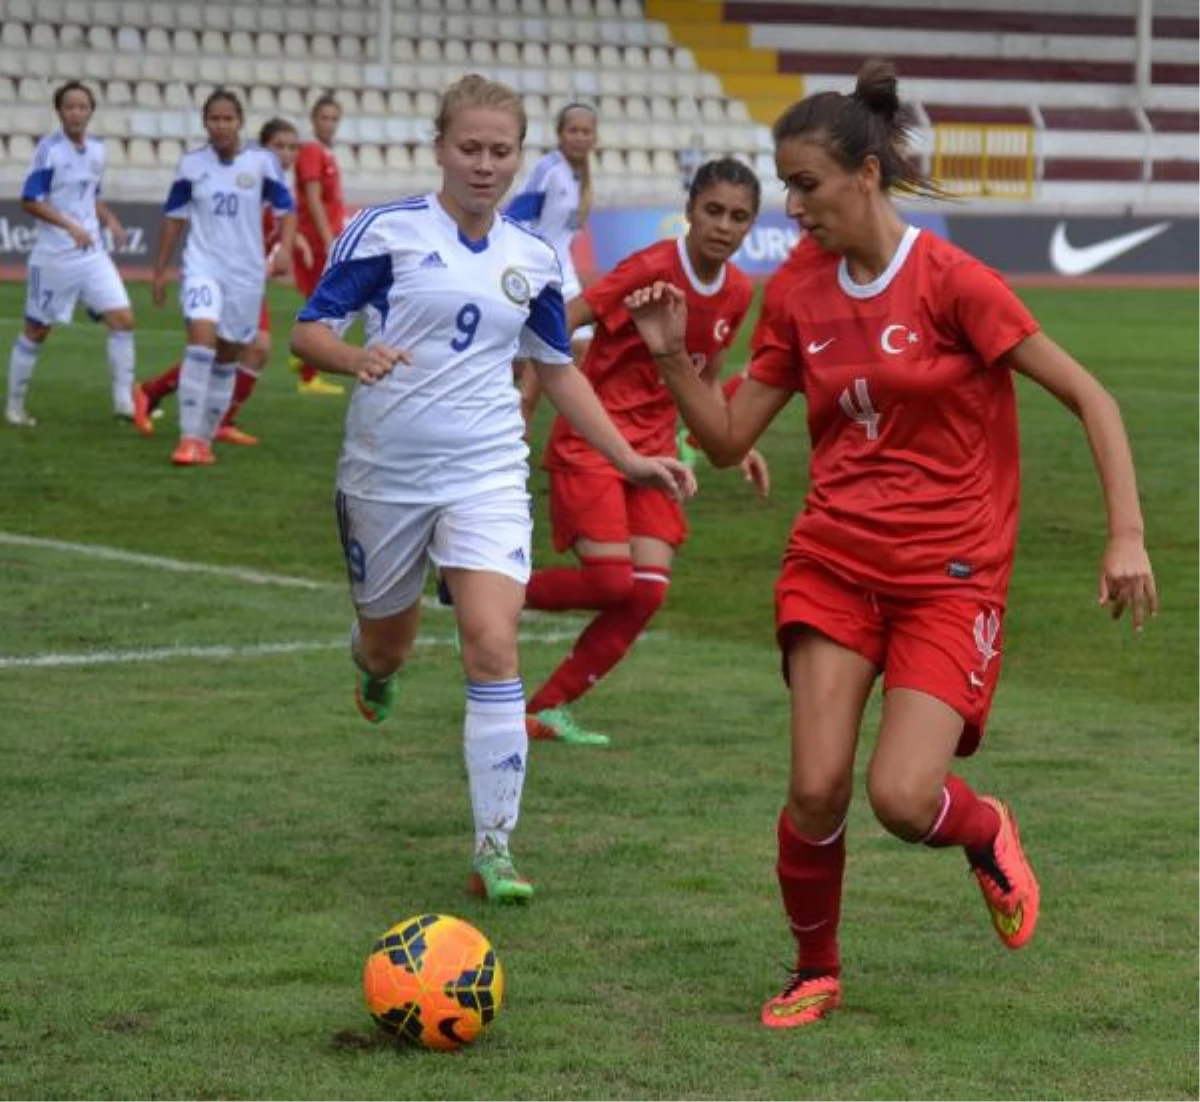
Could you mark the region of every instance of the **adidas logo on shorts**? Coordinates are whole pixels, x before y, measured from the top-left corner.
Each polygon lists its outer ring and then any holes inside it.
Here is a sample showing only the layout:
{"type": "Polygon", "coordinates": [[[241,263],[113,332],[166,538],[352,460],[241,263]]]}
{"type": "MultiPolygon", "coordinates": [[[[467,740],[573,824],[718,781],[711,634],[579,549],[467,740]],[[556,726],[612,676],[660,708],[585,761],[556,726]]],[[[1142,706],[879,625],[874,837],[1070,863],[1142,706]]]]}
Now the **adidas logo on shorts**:
{"type": "Polygon", "coordinates": [[[420,268],[446,268],[446,264],[436,250],[426,256],[419,265],[420,268]]]}
{"type": "Polygon", "coordinates": [[[523,548],[519,547],[509,553],[508,559],[523,565],[527,562],[526,554],[523,548]]]}

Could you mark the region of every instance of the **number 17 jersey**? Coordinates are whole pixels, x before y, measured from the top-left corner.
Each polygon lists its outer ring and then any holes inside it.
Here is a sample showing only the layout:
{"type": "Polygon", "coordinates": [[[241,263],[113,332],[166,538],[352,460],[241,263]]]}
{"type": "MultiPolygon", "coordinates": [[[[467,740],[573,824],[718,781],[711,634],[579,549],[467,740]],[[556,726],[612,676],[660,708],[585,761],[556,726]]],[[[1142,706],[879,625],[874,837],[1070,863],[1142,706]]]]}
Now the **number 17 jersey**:
{"type": "Polygon", "coordinates": [[[788,556],[814,559],[864,588],[902,596],[970,592],[1003,604],[1015,549],[1019,480],[1019,454],[1015,395],[1010,371],[998,361],[1039,326],[996,272],[934,234],[909,227],[887,269],[871,285],[854,284],[843,260],[805,237],[768,285],[748,376],[768,385],[805,393],[812,450],[810,489],[789,541],[788,556]]]}

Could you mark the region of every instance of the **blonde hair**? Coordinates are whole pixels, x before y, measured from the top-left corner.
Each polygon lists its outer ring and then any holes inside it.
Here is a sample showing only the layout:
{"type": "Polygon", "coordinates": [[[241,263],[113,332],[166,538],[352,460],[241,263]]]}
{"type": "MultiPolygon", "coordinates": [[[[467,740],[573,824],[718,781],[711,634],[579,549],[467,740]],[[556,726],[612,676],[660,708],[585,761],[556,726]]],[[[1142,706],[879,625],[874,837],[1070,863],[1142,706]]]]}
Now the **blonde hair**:
{"type": "Polygon", "coordinates": [[[434,122],[436,138],[442,138],[456,113],[464,108],[483,107],[510,111],[519,122],[520,140],[524,142],[527,126],[527,117],[522,101],[516,92],[505,84],[490,80],[478,74],[469,74],[450,85],[442,95],[434,122]]]}

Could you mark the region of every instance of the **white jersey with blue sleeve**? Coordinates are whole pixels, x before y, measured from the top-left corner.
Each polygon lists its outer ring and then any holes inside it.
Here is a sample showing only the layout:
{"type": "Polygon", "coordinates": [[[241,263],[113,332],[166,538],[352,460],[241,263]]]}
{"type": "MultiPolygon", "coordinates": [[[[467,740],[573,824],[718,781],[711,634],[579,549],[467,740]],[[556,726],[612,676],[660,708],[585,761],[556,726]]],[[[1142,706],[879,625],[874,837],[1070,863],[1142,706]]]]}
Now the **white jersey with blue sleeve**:
{"type": "Polygon", "coordinates": [[[263,288],[265,278],[262,207],[269,204],[278,215],[294,212],[295,206],[277,158],[270,151],[257,146],[243,146],[232,158],[223,161],[210,144],[183,154],[164,207],[165,216],[191,221],[182,261],[184,279],[201,278],[240,288],[263,288]]]}
{"type": "Polygon", "coordinates": [[[572,241],[581,229],[579,217],[582,188],[573,168],[560,151],[552,151],[538,160],[521,188],[507,208],[507,215],[527,226],[550,243],[557,255],[562,266],[566,288],[564,295],[568,300],[578,294],[579,286],[570,252],[572,241]]]}
{"type": "MultiPolygon", "coordinates": [[[[22,188],[21,199],[44,202],[91,234],[98,248],[102,248],[96,205],[106,164],[106,153],[104,143],[86,135],[81,146],[76,146],[61,130],[42,139],[36,148],[31,169],[22,188]]],[[[80,253],[79,247],[65,229],[39,220],[32,252],[38,261],[80,253]]]]}
{"type": "Polygon", "coordinates": [[[409,352],[412,364],[398,363],[389,375],[373,385],[357,385],[350,401],[337,485],[343,493],[364,499],[405,503],[444,504],[501,489],[525,490],[528,472],[524,425],[512,374],[514,356],[563,365],[571,363],[558,261],[547,243],[507,218],[498,215],[487,235],[478,241],[467,239],[433,194],[362,210],[335,241],[322,281],[298,317],[302,321],[320,321],[340,331],[354,316],[362,316],[367,345],[378,343],[409,352]]]}

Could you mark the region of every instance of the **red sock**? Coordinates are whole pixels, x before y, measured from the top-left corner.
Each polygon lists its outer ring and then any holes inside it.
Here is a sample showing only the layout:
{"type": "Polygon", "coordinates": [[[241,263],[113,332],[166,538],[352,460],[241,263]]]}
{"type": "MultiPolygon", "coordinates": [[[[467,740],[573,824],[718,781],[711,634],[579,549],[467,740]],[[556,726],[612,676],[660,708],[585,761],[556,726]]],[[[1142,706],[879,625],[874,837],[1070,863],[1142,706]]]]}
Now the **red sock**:
{"type": "Polygon", "coordinates": [[[602,610],[583,631],[572,651],[530,701],[528,710],[532,713],[571,702],[582,696],[618,664],[664,602],[669,582],[669,570],[656,568],[652,571],[640,571],[626,600],[619,604],[602,610]]]}
{"type": "Polygon", "coordinates": [[[817,842],[807,840],[798,833],[786,814],[782,811],[777,826],[778,856],[776,869],[785,908],[798,948],[798,967],[808,971],[837,976],[840,972],[840,957],[837,939],[845,861],[845,822],[830,838],[817,842]]]}
{"type": "Polygon", "coordinates": [[[526,607],[548,611],[571,609],[601,609],[620,603],[630,595],[633,584],[633,566],[628,558],[595,558],[580,556],[580,567],[563,567],[538,570],[533,573],[526,590],[526,607]]]}
{"type": "Polygon", "coordinates": [[[319,373],[318,369],[312,367],[303,363],[299,369],[299,375],[302,382],[306,383],[310,382],[318,377],[319,373]]]}
{"type": "Polygon", "coordinates": [[[229,407],[222,421],[223,426],[231,425],[243,405],[253,393],[259,378],[258,370],[239,365],[236,373],[234,393],[229,407]]]}
{"type": "Polygon", "coordinates": [[[160,374],[141,384],[152,408],[158,405],[163,399],[176,392],[178,388],[181,369],[181,362],[177,362],[160,374]]]}
{"type": "Polygon", "coordinates": [[[926,845],[937,848],[963,845],[969,851],[986,849],[994,839],[1000,827],[999,816],[993,807],[981,799],[965,781],[953,774],[948,774],[945,781],[941,809],[930,830],[922,841],[926,845]]]}

